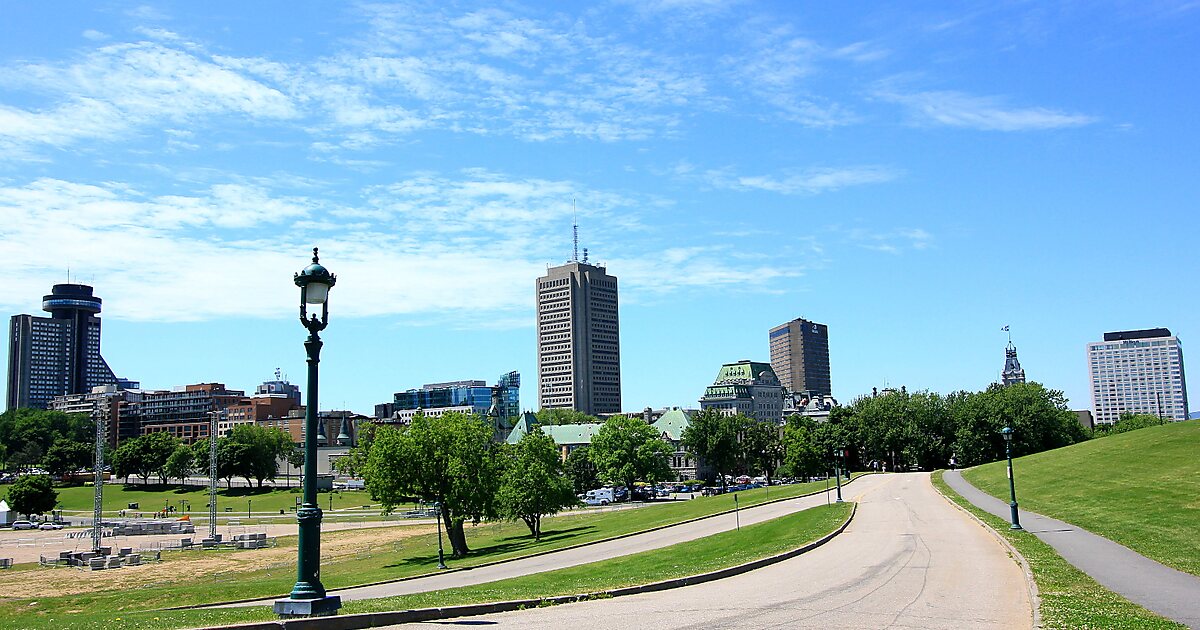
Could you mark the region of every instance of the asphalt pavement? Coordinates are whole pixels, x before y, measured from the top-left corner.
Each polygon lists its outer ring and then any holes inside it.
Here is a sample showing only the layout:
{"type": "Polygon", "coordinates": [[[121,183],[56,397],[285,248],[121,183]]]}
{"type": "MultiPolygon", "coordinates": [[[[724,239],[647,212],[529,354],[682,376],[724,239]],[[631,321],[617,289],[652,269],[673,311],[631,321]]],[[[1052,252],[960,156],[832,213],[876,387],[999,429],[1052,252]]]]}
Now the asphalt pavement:
{"type": "MultiPolygon", "coordinates": [[[[1107,588],[1160,615],[1200,630],[1200,578],[1163,565],[1117,543],[1066,522],[1024,510],[1019,510],[1019,521],[1023,528],[1053,547],[1063,558],[1107,588]]],[[[1011,518],[1009,504],[979,490],[964,479],[959,471],[945,472],[944,478],[948,485],[973,504],[988,512],[1006,520],[1011,518]]]]}
{"type": "Polygon", "coordinates": [[[864,477],[845,489],[847,498],[859,502],[858,512],[846,531],[823,546],[795,558],[732,578],[671,590],[522,611],[401,626],[396,628],[483,625],[491,627],[532,629],[585,628],[589,630],[653,628],[721,629],[728,628],[832,628],[1011,629],[1032,627],[1033,606],[1025,574],[994,534],[948,503],[932,488],[928,473],[876,475],[864,477]]]}
{"type": "MultiPolygon", "coordinates": [[[[823,493],[741,509],[737,514],[720,515],[608,541],[471,569],[431,575],[404,581],[330,591],[331,595],[339,595],[343,602],[362,599],[370,599],[438,590],[497,581],[524,575],[549,571],[646,551],[735,529],[738,524],[747,525],[768,520],[827,503],[830,499],[823,493]]],[[[878,484],[877,475],[866,475],[843,487],[843,493],[878,484]]],[[[272,599],[223,605],[230,607],[259,606],[272,599]]],[[[733,495],[725,495],[730,508],[734,507],[733,495]]],[[[654,505],[640,509],[655,509],[654,505]]]]}

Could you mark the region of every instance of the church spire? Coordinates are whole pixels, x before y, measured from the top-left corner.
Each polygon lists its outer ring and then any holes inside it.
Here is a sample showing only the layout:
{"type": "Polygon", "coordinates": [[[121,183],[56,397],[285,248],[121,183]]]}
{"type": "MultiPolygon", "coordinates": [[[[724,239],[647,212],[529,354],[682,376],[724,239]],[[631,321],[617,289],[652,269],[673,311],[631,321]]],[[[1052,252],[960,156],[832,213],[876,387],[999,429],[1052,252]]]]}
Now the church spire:
{"type": "MultiPolygon", "coordinates": [[[[1019,362],[1017,355],[1017,350],[1011,339],[1011,335],[1005,351],[1006,360],[1002,374],[1002,382],[1005,387],[1016,383],[1025,383],[1025,373],[1019,362]]],[[[1004,330],[1007,330],[1007,325],[1004,330]]]]}

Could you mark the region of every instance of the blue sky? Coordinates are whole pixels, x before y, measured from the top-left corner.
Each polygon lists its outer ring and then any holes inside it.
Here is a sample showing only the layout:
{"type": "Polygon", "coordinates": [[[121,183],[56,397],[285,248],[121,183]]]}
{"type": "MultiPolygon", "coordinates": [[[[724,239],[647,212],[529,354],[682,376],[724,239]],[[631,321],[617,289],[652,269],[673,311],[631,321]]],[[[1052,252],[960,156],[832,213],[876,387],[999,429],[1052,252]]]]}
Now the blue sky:
{"type": "Polygon", "coordinates": [[[1200,194],[1196,77],[1200,75],[1200,6],[1193,2],[1032,3],[769,3],[696,0],[642,0],[587,3],[4,3],[0,32],[0,262],[10,273],[0,304],[10,313],[39,313],[40,297],[70,273],[104,298],[103,354],[117,373],[156,389],[211,380],[250,390],[278,367],[302,385],[305,362],[292,278],[315,244],[338,277],[322,359],[322,406],[361,411],[421,383],[523,373],[522,404],[536,405],[533,279],[571,256],[572,199],[576,207],[582,245],[620,281],[623,407],[694,405],[724,361],[768,358],[767,330],[799,315],[830,325],[834,395],[845,401],[884,384],[945,392],[981,388],[999,377],[1008,324],[1029,378],[1066,392],[1074,408],[1090,407],[1084,345],[1111,330],[1166,326],[1187,342],[1198,337],[1195,248],[1200,194]]]}

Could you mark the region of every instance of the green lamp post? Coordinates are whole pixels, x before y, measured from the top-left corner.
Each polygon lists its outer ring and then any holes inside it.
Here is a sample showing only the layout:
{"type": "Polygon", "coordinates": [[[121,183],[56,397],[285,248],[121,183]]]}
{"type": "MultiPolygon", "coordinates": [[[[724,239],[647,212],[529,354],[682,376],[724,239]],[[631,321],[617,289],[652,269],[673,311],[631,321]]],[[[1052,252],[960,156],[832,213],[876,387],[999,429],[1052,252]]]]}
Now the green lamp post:
{"type": "Polygon", "coordinates": [[[1011,522],[1010,529],[1015,530],[1021,530],[1023,529],[1019,522],[1018,511],[1018,505],[1015,494],[1015,490],[1011,449],[1011,444],[1013,433],[1013,428],[1005,426],[1001,431],[1005,444],[1007,463],[1007,473],[1010,489],[1010,512],[1011,522]]]}
{"type": "Polygon", "coordinates": [[[304,446],[303,504],[297,509],[299,535],[298,550],[297,581],[289,597],[274,601],[274,612],[281,617],[308,617],[334,615],[341,606],[340,596],[328,596],[319,578],[320,528],[322,513],[317,502],[318,365],[322,342],[318,334],[328,325],[328,294],[337,278],[319,263],[318,250],[314,247],[312,263],[293,278],[301,293],[300,322],[310,332],[304,343],[308,364],[304,446]],[[321,318],[314,313],[309,317],[308,304],[321,305],[321,318]]]}
{"type": "Polygon", "coordinates": [[[841,489],[841,460],[844,455],[844,449],[840,448],[835,451],[835,463],[834,471],[836,480],[837,494],[836,503],[842,503],[843,501],[841,489]]]}

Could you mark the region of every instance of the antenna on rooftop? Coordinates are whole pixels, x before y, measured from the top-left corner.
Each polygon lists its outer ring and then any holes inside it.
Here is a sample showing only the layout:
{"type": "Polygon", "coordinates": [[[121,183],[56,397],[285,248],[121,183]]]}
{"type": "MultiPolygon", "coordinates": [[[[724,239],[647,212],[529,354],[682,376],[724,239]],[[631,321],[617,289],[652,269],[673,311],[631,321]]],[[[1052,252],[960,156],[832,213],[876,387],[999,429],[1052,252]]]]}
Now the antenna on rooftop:
{"type": "Polygon", "coordinates": [[[578,231],[577,216],[575,202],[575,198],[572,199],[573,223],[573,251],[572,262],[579,262],[578,251],[578,231]]]}

